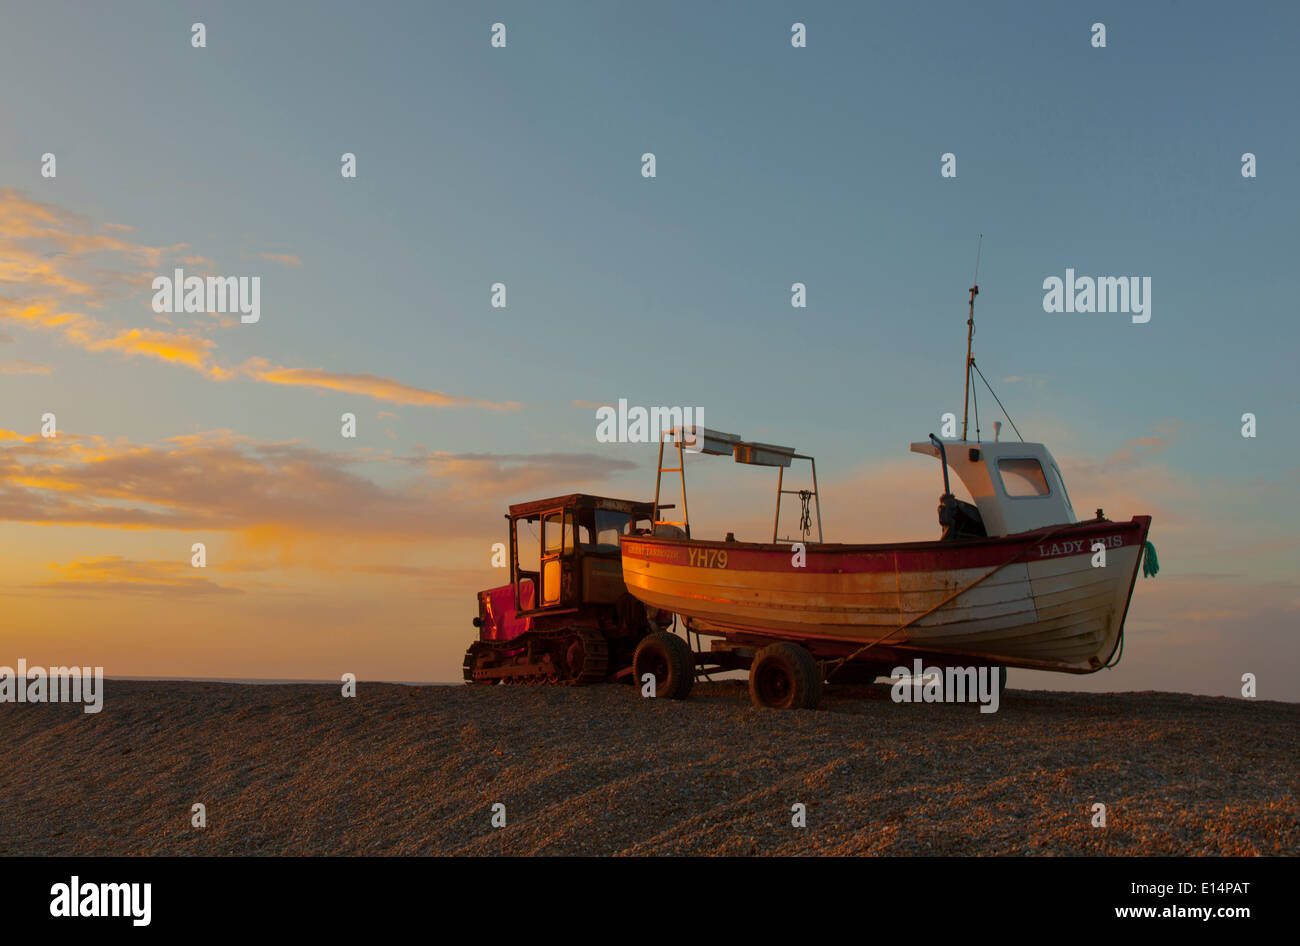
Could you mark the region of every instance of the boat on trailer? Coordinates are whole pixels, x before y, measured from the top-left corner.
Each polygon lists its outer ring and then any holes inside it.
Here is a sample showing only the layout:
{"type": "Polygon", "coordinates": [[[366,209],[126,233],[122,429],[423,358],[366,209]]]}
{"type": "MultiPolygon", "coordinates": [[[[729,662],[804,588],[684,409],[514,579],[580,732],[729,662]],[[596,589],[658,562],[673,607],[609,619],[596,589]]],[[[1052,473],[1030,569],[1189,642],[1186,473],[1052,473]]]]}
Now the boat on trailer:
{"type": "MultiPolygon", "coordinates": [[[[744,441],[740,436],[703,428],[675,428],[660,441],[653,529],[620,537],[622,574],[629,592],[649,608],[680,615],[689,634],[714,637],[710,652],[693,654],[698,666],[751,670],[750,693],[759,705],[812,706],[819,700],[822,680],[869,682],[919,658],[929,667],[1000,667],[1009,667],[1088,674],[1117,663],[1132,591],[1147,548],[1151,516],[1139,515],[1113,522],[1099,508],[1094,519],[1077,520],[1060,467],[1044,444],[1007,440],[966,440],[965,419],[962,439],[913,442],[910,450],[940,460],[944,486],[938,509],[941,537],[925,541],[851,544],[823,542],[815,460],[785,447],[744,441]],[[687,456],[731,454],[736,462],[779,468],[772,542],[701,539],[691,535],[685,477],[687,456]],[[680,473],[682,521],[658,519],[664,473],[680,473]],[[782,501],[793,493],[801,502],[799,537],[779,539],[782,501]],[[785,472],[798,459],[811,465],[811,489],[786,489],[785,472]],[[974,502],[961,501],[951,492],[950,471],[962,481],[974,502]],[[664,467],[665,447],[676,454],[676,467],[664,467]]],[[[639,680],[645,667],[667,673],[680,646],[660,635],[642,645],[651,655],[634,667],[639,680]]],[[[689,681],[666,695],[683,696],[689,681]]],[[[975,367],[968,346],[967,375],[975,367]]]]}
{"type": "Polygon", "coordinates": [[[1151,521],[1148,515],[1117,523],[1101,516],[1081,522],[1075,520],[1059,469],[1044,445],[1028,443],[912,443],[913,452],[932,453],[956,471],[975,500],[973,507],[945,492],[939,509],[946,535],[938,540],[880,544],[823,543],[797,539],[767,543],[703,540],[661,529],[659,534],[622,537],[622,574],[630,592],[647,606],[683,615],[690,630],[735,641],[771,637],[803,643],[818,657],[839,658],[878,638],[879,644],[867,654],[873,664],[895,664],[905,656],[946,657],[968,662],[1080,673],[1101,670],[1115,655],[1151,521]]]}

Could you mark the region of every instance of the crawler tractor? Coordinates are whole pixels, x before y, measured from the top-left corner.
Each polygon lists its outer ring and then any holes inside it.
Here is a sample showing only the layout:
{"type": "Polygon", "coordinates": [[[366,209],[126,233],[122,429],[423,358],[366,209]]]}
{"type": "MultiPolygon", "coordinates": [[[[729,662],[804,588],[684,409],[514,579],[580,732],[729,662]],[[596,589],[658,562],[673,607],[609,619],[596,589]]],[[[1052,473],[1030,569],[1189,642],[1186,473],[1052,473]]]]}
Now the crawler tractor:
{"type": "Polygon", "coordinates": [[[644,605],[628,593],[622,577],[619,537],[650,530],[654,504],[577,494],[509,506],[509,584],[478,592],[479,615],[473,620],[480,638],[469,647],[462,667],[467,684],[587,685],[614,679],[630,680],[633,654],[644,637],[673,620],[669,612],[648,613],[644,605]]]}

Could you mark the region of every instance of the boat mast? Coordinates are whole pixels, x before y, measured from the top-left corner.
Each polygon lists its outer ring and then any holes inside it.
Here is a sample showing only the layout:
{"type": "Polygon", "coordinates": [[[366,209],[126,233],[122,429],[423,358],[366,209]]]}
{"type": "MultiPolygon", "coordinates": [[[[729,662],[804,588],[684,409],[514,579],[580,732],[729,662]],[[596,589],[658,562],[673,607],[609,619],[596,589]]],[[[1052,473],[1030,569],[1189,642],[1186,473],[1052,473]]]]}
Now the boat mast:
{"type": "Polygon", "coordinates": [[[970,384],[970,372],[972,360],[973,316],[975,297],[978,293],[978,272],[982,242],[982,234],[980,234],[977,249],[977,258],[974,283],[970,290],[968,322],[968,344],[965,365],[965,388],[962,438],[964,442],[967,437],[967,427],[969,408],[970,384]]]}

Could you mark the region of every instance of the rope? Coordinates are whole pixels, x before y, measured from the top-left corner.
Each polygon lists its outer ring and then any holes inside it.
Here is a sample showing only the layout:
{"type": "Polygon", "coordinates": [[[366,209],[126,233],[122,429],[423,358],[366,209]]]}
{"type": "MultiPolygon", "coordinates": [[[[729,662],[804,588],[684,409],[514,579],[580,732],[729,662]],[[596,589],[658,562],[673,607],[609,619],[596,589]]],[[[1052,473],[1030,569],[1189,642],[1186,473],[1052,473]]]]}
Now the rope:
{"type": "MultiPolygon", "coordinates": [[[[1143,550],[1142,568],[1144,577],[1153,577],[1159,572],[1159,564],[1154,546],[1150,541],[1146,541],[1143,550]]],[[[1119,664],[1123,655],[1125,639],[1124,629],[1121,628],[1117,649],[1112,659],[1104,665],[1103,669],[1111,668],[1119,664]]]]}
{"type": "Polygon", "coordinates": [[[1145,542],[1143,561],[1143,573],[1144,577],[1154,577],[1158,572],[1160,568],[1154,545],[1149,541],[1145,542]]]}
{"type": "Polygon", "coordinates": [[[802,510],[800,524],[800,529],[804,540],[806,541],[811,530],[810,500],[813,494],[808,490],[800,490],[798,494],[802,504],[802,510]]]}
{"type": "Polygon", "coordinates": [[[1002,403],[985,378],[972,357],[971,364],[992,395],[1005,416],[1022,442],[1024,442],[1024,438],[1010,417],[1002,403]]]}
{"type": "Polygon", "coordinates": [[[1125,636],[1123,628],[1121,628],[1118,644],[1118,647],[1113,659],[1104,665],[1102,669],[1107,669],[1117,666],[1121,661],[1123,653],[1125,636]]]}
{"type": "MultiPolygon", "coordinates": [[[[1017,560],[1030,546],[1026,545],[1018,549],[1015,555],[992,569],[964,587],[952,593],[926,611],[909,620],[884,636],[860,647],[846,657],[832,662],[832,668],[826,672],[825,677],[828,682],[830,677],[847,663],[866,651],[905,630],[920,620],[928,616],[1017,560]]],[[[1033,540],[1035,544],[1039,544],[1075,524],[1067,524],[1058,527],[1033,540]]]]}

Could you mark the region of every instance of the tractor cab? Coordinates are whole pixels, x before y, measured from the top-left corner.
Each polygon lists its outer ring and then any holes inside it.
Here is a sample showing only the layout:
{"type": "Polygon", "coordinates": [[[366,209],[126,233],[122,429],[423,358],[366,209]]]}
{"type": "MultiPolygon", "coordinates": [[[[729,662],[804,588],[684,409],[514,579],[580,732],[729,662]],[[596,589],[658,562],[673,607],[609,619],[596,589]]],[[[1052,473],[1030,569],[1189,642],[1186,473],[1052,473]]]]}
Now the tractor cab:
{"type": "Polygon", "coordinates": [[[652,520],[652,504],[579,494],[564,496],[509,506],[511,565],[511,583],[516,616],[521,617],[570,611],[589,604],[614,604],[626,591],[622,578],[619,536],[650,527],[652,520]]]}
{"type": "Polygon", "coordinates": [[[629,594],[623,580],[619,537],[652,529],[654,504],[577,494],[509,506],[510,582],[478,593],[479,615],[472,620],[480,635],[465,654],[464,673],[466,682],[478,684],[506,683],[582,685],[628,675],[636,645],[651,629],[651,619],[666,621],[672,615],[648,614],[644,606],[629,594]]]}

